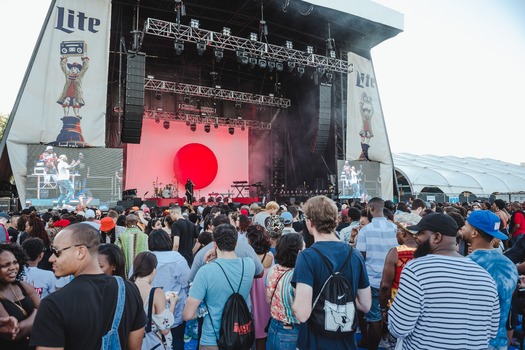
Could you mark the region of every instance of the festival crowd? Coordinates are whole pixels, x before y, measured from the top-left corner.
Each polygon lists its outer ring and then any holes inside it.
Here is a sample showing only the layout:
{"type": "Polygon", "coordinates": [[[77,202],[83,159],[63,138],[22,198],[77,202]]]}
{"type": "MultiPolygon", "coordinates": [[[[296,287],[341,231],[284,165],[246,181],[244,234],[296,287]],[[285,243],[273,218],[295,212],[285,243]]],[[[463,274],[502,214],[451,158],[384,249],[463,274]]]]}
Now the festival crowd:
{"type": "Polygon", "coordinates": [[[525,269],[525,203],[501,201],[456,204],[427,202],[417,198],[397,203],[375,197],[364,203],[352,200],[335,201],[325,196],[315,196],[304,202],[237,205],[228,202],[202,201],[196,205],[125,208],[118,206],[103,213],[96,207],[37,211],[33,206],[16,213],[0,212],[0,349],[183,349],[190,339],[198,342],[199,349],[283,349],[441,349],[445,350],[506,349],[524,337],[514,332],[524,311],[525,269]]]}

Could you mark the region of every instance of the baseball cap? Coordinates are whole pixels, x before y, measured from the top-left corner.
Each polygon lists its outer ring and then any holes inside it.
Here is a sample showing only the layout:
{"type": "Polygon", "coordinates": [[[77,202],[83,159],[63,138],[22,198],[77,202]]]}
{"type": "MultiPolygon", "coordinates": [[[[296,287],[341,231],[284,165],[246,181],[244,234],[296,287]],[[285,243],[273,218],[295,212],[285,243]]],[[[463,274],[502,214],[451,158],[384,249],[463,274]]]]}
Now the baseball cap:
{"type": "Polygon", "coordinates": [[[281,214],[281,218],[283,219],[285,225],[286,224],[291,224],[293,220],[293,217],[291,213],[286,211],[281,214]]]}
{"type": "Polygon", "coordinates": [[[241,215],[249,216],[249,211],[246,209],[241,209],[240,212],[241,215]]]}
{"type": "Polygon", "coordinates": [[[426,215],[420,220],[418,224],[406,227],[406,229],[410,231],[420,232],[421,231],[428,230],[434,232],[438,232],[444,235],[449,236],[456,237],[458,230],[458,226],[455,220],[450,216],[446,214],[438,213],[432,213],[426,215]]]}
{"type": "Polygon", "coordinates": [[[467,222],[472,226],[477,229],[484,232],[489,235],[502,240],[506,240],[509,238],[505,234],[499,231],[500,225],[500,219],[497,215],[492,212],[488,210],[477,210],[470,213],[469,217],[467,218],[467,222]]]}
{"type": "Polygon", "coordinates": [[[88,209],[85,214],[85,218],[87,219],[91,218],[95,218],[95,214],[94,210],[90,209],[88,209]]]}
{"type": "Polygon", "coordinates": [[[10,216],[6,213],[4,212],[0,212],[0,217],[4,218],[8,221],[10,220],[10,216]]]}

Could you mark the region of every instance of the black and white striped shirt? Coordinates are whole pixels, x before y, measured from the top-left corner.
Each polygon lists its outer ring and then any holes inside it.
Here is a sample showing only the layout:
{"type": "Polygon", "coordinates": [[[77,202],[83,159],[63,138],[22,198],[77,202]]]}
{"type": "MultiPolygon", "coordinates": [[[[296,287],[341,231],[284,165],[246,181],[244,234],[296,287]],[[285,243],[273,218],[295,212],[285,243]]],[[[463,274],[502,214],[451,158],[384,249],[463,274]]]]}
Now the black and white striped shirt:
{"type": "Polygon", "coordinates": [[[499,319],[499,305],[497,289],[494,281],[488,272],[468,258],[430,254],[409,262],[402,271],[398,293],[389,312],[389,331],[397,338],[404,338],[402,350],[422,350],[429,349],[436,350],[487,349],[489,340],[496,336],[499,319]]]}

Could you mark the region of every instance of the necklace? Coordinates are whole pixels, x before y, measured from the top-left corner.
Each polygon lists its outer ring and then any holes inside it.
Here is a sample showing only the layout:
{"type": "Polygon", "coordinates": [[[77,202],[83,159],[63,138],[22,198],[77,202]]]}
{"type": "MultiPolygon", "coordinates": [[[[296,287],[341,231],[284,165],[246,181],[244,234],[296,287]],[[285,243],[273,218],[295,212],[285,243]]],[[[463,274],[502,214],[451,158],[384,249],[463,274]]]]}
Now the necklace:
{"type": "Polygon", "coordinates": [[[15,293],[12,287],[12,285],[13,284],[9,283],[9,286],[13,296],[13,301],[10,300],[3,295],[3,293],[0,293],[2,295],[3,299],[10,301],[16,306],[17,306],[26,318],[28,315],[24,308],[23,308],[19,299],[18,301],[15,293]]]}

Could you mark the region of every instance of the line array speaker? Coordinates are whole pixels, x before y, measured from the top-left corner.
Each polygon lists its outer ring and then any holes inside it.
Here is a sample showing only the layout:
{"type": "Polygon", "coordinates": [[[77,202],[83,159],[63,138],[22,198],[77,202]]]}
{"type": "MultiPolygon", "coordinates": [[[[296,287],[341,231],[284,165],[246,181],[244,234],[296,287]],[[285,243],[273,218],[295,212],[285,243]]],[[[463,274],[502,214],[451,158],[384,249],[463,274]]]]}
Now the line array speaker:
{"type": "Polygon", "coordinates": [[[332,111],[332,85],[326,84],[319,84],[319,98],[318,121],[317,125],[316,136],[313,141],[311,147],[311,151],[320,153],[325,151],[329,140],[330,132],[331,121],[332,111]]]}
{"type": "Polygon", "coordinates": [[[129,51],[127,58],[126,84],[124,116],[122,126],[121,141],[125,143],[133,143],[138,144],[140,143],[142,127],[144,107],[144,91],[145,69],[145,53],[129,51]]]}

